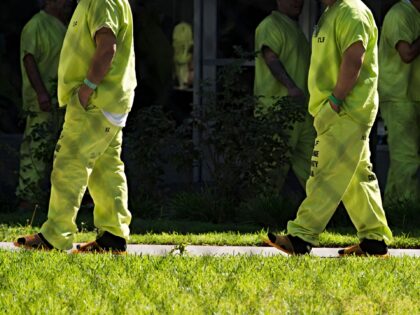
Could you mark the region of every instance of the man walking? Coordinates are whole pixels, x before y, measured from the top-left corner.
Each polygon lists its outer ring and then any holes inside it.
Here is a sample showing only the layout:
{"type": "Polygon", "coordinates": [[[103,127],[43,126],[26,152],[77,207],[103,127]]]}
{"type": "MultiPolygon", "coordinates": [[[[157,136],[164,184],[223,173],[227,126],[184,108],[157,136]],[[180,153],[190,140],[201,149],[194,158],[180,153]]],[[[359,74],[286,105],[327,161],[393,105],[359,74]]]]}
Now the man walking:
{"type": "Polygon", "coordinates": [[[18,206],[19,210],[33,210],[35,204],[45,202],[48,195],[43,196],[48,189],[47,180],[50,170],[48,162],[52,160],[54,147],[53,143],[57,140],[58,134],[62,121],[59,117],[57,107],[57,77],[59,58],[66,31],[66,24],[71,8],[71,0],[47,0],[39,13],[35,14],[22,30],[21,37],[20,56],[22,76],[22,87],[23,109],[26,115],[26,125],[20,152],[20,163],[19,182],[16,193],[20,201],[18,206]]]}
{"type": "Polygon", "coordinates": [[[378,69],[377,60],[377,29],[371,11],[359,0],[322,0],[327,7],[314,31],[312,42],[312,52],[308,83],[310,92],[309,111],[314,117],[314,124],[317,134],[313,153],[311,174],[306,187],[307,197],[300,206],[295,220],[288,223],[287,235],[281,236],[269,233],[269,244],[288,253],[297,255],[310,253],[312,246],[319,245],[319,237],[342,200],[357,231],[361,243],[339,251],[339,255],[387,255],[387,243],[392,239],[392,234],[387,224],[377,180],[371,166],[368,136],[376,116],[378,107],[377,88],[378,69]]]}
{"type": "MultiPolygon", "coordinates": [[[[254,95],[259,97],[260,104],[256,112],[260,115],[264,115],[268,108],[273,107],[280,98],[287,96],[295,98],[297,102],[306,103],[307,95],[307,79],[310,57],[310,48],[308,42],[298,24],[298,18],[302,10],[303,0],[277,0],[277,10],[263,20],[256,29],[255,36],[255,47],[258,53],[255,65],[254,95]]],[[[303,122],[295,122],[291,131],[284,131],[289,135],[290,159],[290,164],[275,170],[276,174],[272,174],[276,180],[277,189],[281,189],[290,167],[291,166],[303,189],[309,176],[311,156],[315,135],[312,118],[307,114],[303,122]]]]}
{"type": "Polygon", "coordinates": [[[387,128],[390,157],[390,164],[385,191],[385,201],[391,203],[409,200],[416,201],[420,196],[420,187],[418,173],[420,166],[420,46],[420,0],[402,0],[393,6],[387,14],[384,20],[379,49],[379,65],[380,69],[379,82],[380,110],[387,128]]]}
{"type": "Polygon", "coordinates": [[[77,252],[103,252],[111,250],[116,253],[125,253],[131,217],[127,204],[127,186],[123,163],[120,158],[123,128],[132,105],[136,84],[133,39],[133,28],[131,8],[127,0],[80,0],[71,20],[60,58],[58,92],[60,106],[68,105],[63,130],[56,148],[52,176],[52,188],[49,208],[48,219],[43,225],[39,234],[19,238],[15,244],[27,248],[68,250],[72,248],[73,235],[77,230],[75,220],[83,194],[88,187],[95,204],[94,213],[94,223],[99,232],[97,239],[80,247],[77,252]]]}

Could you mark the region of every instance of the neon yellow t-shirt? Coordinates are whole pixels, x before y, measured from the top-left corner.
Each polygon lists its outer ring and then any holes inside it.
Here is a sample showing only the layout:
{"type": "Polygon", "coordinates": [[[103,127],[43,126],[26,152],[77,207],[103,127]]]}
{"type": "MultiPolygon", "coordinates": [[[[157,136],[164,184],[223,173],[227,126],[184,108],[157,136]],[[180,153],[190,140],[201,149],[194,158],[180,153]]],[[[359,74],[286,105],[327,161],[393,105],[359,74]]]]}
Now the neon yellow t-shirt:
{"type": "Polygon", "coordinates": [[[309,108],[310,113],[315,116],[332,92],[337,82],[342,56],[348,47],[356,42],[361,41],[366,51],[360,75],[356,84],[346,98],[342,107],[345,112],[356,121],[362,124],[371,126],[375,119],[378,107],[377,81],[378,79],[377,46],[378,31],[372,13],[360,0],[338,0],[336,3],[326,9],[314,31],[312,42],[312,52],[308,83],[310,95],[309,108]]]}
{"type": "Polygon", "coordinates": [[[307,93],[307,80],[310,56],[310,49],[308,41],[297,23],[285,15],[277,11],[273,11],[271,15],[264,19],[257,28],[255,34],[255,48],[258,52],[255,62],[255,70],[254,95],[261,97],[260,101],[263,108],[272,106],[274,102],[273,97],[282,97],[288,94],[286,87],[274,78],[261,53],[263,46],[269,47],[273,52],[277,54],[286,71],[300,89],[307,93]]]}
{"type": "Polygon", "coordinates": [[[30,82],[23,64],[23,58],[28,54],[33,55],[43,82],[51,97],[57,97],[57,75],[60,53],[66,30],[65,25],[57,18],[41,10],[39,13],[35,14],[22,30],[21,36],[20,57],[22,76],[22,88],[23,108],[30,111],[37,112],[41,111],[38,104],[37,95],[30,82]]]}
{"type": "Polygon", "coordinates": [[[127,0],[80,0],[71,20],[64,42],[60,58],[58,77],[58,94],[60,106],[66,105],[75,89],[82,85],[87,75],[96,48],[95,35],[98,30],[104,27],[108,28],[115,34],[117,41],[116,53],[109,71],[92,95],[89,102],[99,108],[109,113],[118,114],[128,113],[132,106],[136,84],[134,47],[133,42],[133,25],[131,9],[127,0]]]}
{"type": "Polygon", "coordinates": [[[396,48],[398,41],[404,41],[410,44],[420,36],[420,13],[409,0],[403,0],[394,5],[387,14],[384,20],[379,47],[379,65],[380,69],[379,78],[379,95],[381,101],[408,101],[413,100],[420,101],[420,58],[418,57],[412,62],[408,64],[403,62],[396,48]]]}

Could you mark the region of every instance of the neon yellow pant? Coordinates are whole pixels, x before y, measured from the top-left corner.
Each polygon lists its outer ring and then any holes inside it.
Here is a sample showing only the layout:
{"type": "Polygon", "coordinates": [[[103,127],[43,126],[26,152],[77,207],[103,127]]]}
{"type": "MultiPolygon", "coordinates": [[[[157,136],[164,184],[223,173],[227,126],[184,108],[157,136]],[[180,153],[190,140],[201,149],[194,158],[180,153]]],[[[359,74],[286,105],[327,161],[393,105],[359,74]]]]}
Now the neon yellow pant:
{"type": "Polygon", "coordinates": [[[420,167],[420,102],[403,102],[399,103],[389,102],[381,103],[381,113],[387,127],[390,158],[390,165],[385,192],[385,201],[395,201],[403,199],[418,200],[420,192],[420,186],[418,174],[420,167]]]}
{"type": "Polygon", "coordinates": [[[58,134],[59,124],[61,124],[61,119],[59,122],[58,112],[31,112],[26,119],[26,125],[20,150],[20,159],[19,182],[16,192],[17,198],[35,203],[41,202],[48,196],[43,196],[43,193],[47,192],[48,181],[55,141],[58,134]]]}
{"type": "Polygon", "coordinates": [[[279,169],[275,170],[275,182],[279,190],[281,190],[283,186],[289,170],[291,168],[304,189],[310,173],[311,157],[313,149],[315,134],[315,130],[313,126],[313,120],[310,115],[306,115],[304,122],[297,122],[293,125],[293,129],[288,133],[290,137],[288,143],[290,150],[289,156],[290,162],[279,169]]]}
{"type": "Polygon", "coordinates": [[[127,183],[124,171],[124,165],[120,158],[122,142],[122,128],[111,125],[98,108],[90,105],[86,111],[81,106],[76,93],[67,108],[63,130],[56,147],[51,178],[52,185],[48,215],[48,219],[41,228],[41,232],[54,247],[63,250],[71,249],[74,235],[77,230],[75,220],[84,193],[87,187],[95,203],[94,214],[94,224],[99,229],[99,236],[106,231],[117,236],[129,239],[129,226],[131,219],[131,215],[128,209],[127,183]]]}
{"type": "Polygon", "coordinates": [[[339,203],[343,202],[351,219],[357,230],[359,239],[383,240],[388,243],[392,238],[392,234],[388,226],[383,207],[378,183],[370,162],[370,152],[368,138],[370,127],[361,125],[357,123],[344,113],[339,115],[330,108],[329,104],[325,103],[323,107],[314,120],[314,125],[317,132],[314,149],[312,156],[311,175],[306,184],[306,190],[307,196],[299,208],[296,219],[289,222],[287,228],[289,234],[296,236],[316,246],[319,242],[319,234],[323,232],[334,213],[339,203]]]}

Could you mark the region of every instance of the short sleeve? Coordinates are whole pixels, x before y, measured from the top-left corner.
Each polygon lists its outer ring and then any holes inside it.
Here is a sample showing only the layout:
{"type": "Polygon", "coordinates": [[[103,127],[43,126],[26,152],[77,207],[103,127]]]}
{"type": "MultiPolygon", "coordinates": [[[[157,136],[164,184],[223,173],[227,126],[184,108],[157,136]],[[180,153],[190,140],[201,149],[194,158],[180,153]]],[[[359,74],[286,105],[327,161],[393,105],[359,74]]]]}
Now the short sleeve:
{"type": "Polygon", "coordinates": [[[40,33],[39,27],[39,23],[36,21],[31,21],[23,28],[21,35],[21,45],[20,49],[22,59],[25,55],[29,54],[33,55],[36,59],[40,53],[39,49],[41,45],[40,40],[39,31],[40,33]]]}
{"type": "Polygon", "coordinates": [[[413,29],[408,20],[404,18],[405,16],[404,14],[400,14],[400,12],[390,12],[389,16],[386,17],[386,24],[384,21],[384,28],[382,33],[385,38],[390,46],[395,48],[399,41],[405,41],[409,43],[413,42],[417,38],[414,36],[413,29]]]}
{"type": "Polygon", "coordinates": [[[120,11],[115,1],[113,0],[92,0],[91,4],[88,11],[87,20],[88,25],[89,29],[92,39],[94,39],[96,33],[99,29],[104,28],[108,28],[117,36],[119,31],[120,23],[119,24],[120,11]]]}
{"type": "Polygon", "coordinates": [[[353,44],[359,41],[361,41],[364,48],[367,49],[369,42],[370,35],[372,32],[372,26],[368,18],[363,16],[359,13],[352,10],[348,10],[338,19],[336,29],[336,40],[338,44],[341,54],[342,54],[353,44]]]}
{"type": "Polygon", "coordinates": [[[255,34],[255,48],[259,53],[265,45],[278,55],[281,50],[282,46],[284,40],[282,32],[278,32],[274,23],[269,20],[265,20],[258,27],[255,34]]]}

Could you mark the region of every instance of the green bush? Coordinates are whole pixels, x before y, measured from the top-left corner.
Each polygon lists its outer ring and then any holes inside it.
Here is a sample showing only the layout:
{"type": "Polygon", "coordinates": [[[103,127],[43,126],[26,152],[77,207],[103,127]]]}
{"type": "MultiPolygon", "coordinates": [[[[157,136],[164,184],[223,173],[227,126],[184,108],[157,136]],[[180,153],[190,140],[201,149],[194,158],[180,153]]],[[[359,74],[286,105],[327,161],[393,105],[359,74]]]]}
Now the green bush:
{"type": "Polygon", "coordinates": [[[132,128],[126,131],[124,142],[124,159],[128,161],[127,166],[129,178],[129,203],[130,207],[135,214],[145,218],[152,218],[159,217],[163,201],[167,192],[165,189],[163,180],[164,170],[164,165],[168,163],[168,158],[171,154],[170,149],[176,142],[173,138],[175,131],[175,122],[167,116],[162,107],[154,104],[153,106],[145,107],[136,112],[131,119],[132,128]]]}
{"type": "Polygon", "coordinates": [[[250,200],[242,203],[238,212],[238,221],[245,223],[250,223],[257,224],[262,227],[267,227],[279,229],[285,229],[288,221],[294,219],[296,215],[297,204],[286,197],[279,195],[266,195],[262,194],[250,200]]]}
{"type": "Polygon", "coordinates": [[[395,201],[386,202],[384,206],[389,225],[392,227],[411,228],[416,228],[419,226],[420,218],[420,204],[412,200],[393,200],[395,201]]]}
{"type": "MultiPolygon", "coordinates": [[[[304,106],[287,97],[273,100],[276,104],[267,110],[264,115],[256,115],[255,111],[258,98],[251,95],[248,88],[241,78],[244,69],[239,62],[221,69],[217,77],[215,90],[210,85],[204,86],[201,93],[205,102],[201,111],[193,111],[192,118],[186,121],[185,125],[177,130],[180,135],[192,134],[194,128],[200,133],[200,141],[195,145],[184,146],[182,155],[187,157],[198,156],[204,169],[210,174],[213,192],[219,200],[228,200],[232,203],[237,204],[249,196],[265,192],[272,192],[276,190],[276,186],[270,175],[276,169],[288,162],[288,137],[287,130],[291,129],[294,122],[303,120],[305,111],[304,106]]],[[[233,217],[228,212],[224,217],[233,217]]],[[[233,211],[232,207],[226,211],[233,211]]]]}
{"type": "Polygon", "coordinates": [[[230,199],[225,198],[225,199],[218,198],[218,197],[211,188],[197,192],[189,192],[187,191],[181,192],[173,196],[169,202],[168,207],[168,217],[175,219],[182,219],[202,221],[205,222],[220,223],[234,220],[234,216],[237,205],[233,203],[230,199]],[[231,215],[228,218],[227,215],[231,215]]]}

